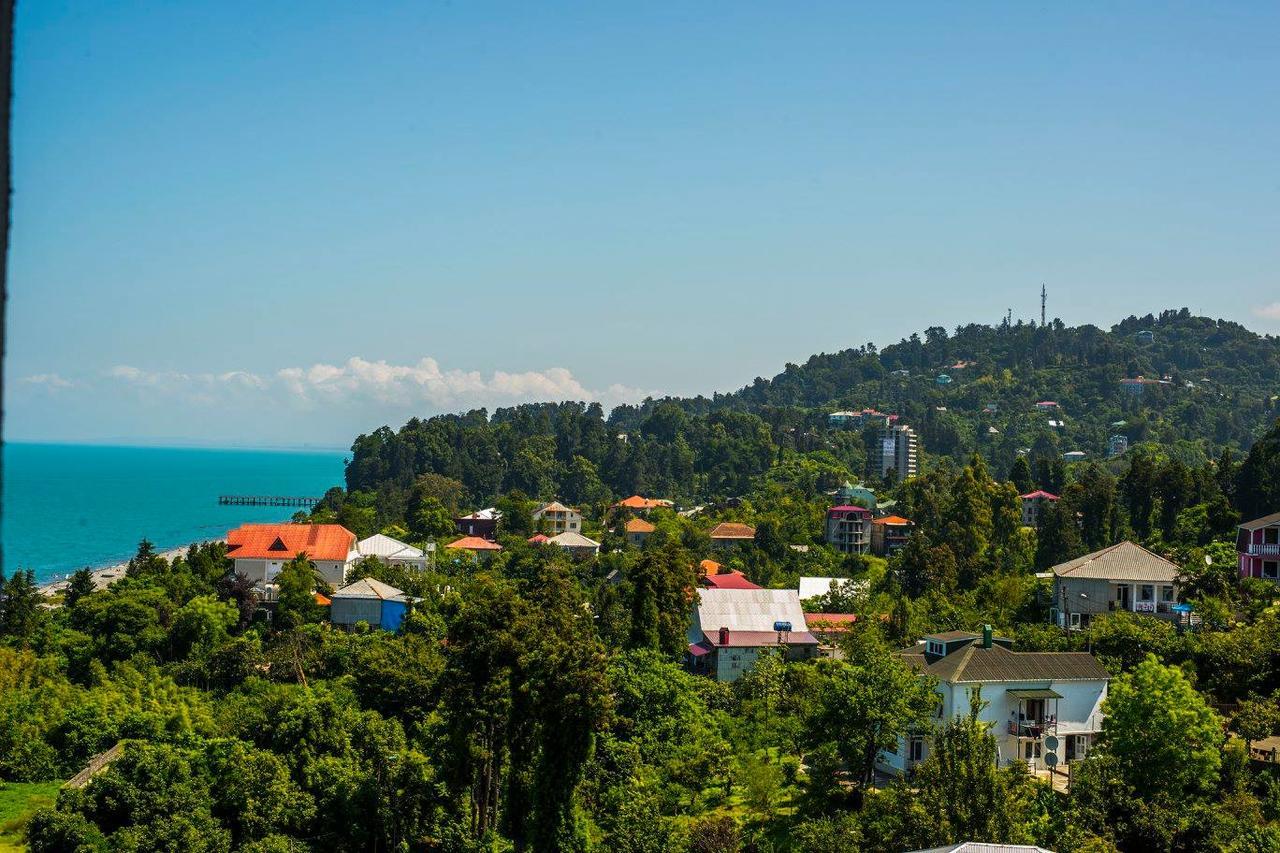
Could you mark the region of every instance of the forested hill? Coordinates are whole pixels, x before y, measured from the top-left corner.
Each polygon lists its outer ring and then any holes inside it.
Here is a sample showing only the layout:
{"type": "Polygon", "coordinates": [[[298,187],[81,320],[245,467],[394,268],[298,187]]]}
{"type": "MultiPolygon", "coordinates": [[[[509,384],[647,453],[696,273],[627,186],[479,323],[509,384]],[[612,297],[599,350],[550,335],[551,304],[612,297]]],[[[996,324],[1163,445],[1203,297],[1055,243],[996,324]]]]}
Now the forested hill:
{"type": "Polygon", "coordinates": [[[1184,309],[1122,320],[1108,331],[1091,325],[1035,324],[966,325],[951,333],[938,326],[878,351],[873,344],[817,356],[728,395],[652,400],[606,413],[597,405],[547,403],[412,420],[397,432],[384,428],[356,439],[347,473],[348,489],[383,492],[407,489],[424,472],[460,480],[475,501],[518,488],[527,494],[587,502],[639,492],[689,498],[740,494],[789,454],[809,458],[827,479],[861,474],[863,436],[828,426],[828,412],[870,407],[897,414],[919,432],[926,455],[960,458],[979,450],[997,471],[1005,471],[1022,448],[1043,459],[1076,449],[1102,459],[1110,436],[1123,433],[1131,443],[1156,442],[1193,461],[1214,457],[1222,448],[1245,451],[1276,416],[1280,381],[1280,338],[1258,335],[1236,323],[1193,316],[1184,309]],[[1140,377],[1151,380],[1138,395],[1123,388],[1120,379],[1140,377]],[[1056,412],[1036,410],[1036,401],[1057,401],[1056,412]]]}

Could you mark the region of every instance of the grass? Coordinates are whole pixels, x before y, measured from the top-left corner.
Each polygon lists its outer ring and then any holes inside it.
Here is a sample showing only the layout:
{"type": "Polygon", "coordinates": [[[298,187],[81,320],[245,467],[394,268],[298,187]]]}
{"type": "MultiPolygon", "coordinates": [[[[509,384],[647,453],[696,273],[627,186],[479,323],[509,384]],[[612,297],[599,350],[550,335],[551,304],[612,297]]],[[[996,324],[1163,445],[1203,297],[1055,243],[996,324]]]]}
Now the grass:
{"type": "Polygon", "coordinates": [[[62,781],[28,783],[0,783],[0,853],[17,853],[26,849],[22,839],[26,823],[38,808],[54,805],[62,781]]]}

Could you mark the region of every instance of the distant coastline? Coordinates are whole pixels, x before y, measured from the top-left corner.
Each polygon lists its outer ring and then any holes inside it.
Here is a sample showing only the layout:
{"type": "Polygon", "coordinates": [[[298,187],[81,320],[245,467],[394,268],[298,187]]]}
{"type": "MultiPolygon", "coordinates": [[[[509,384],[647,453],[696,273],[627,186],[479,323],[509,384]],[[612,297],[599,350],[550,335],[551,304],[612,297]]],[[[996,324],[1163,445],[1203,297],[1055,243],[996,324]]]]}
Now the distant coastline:
{"type": "MultiPolygon", "coordinates": [[[[95,588],[99,590],[104,589],[125,576],[129,561],[125,561],[97,567],[90,565],[91,573],[95,588]]],[[[47,581],[39,586],[40,592],[46,596],[52,596],[63,592],[68,586],[73,572],[47,581]]],[[[158,552],[160,556],[170,561],[179,556],[185,556],[194,542],[183,546],[172,548],[158,552]]],[[[212,541],[225,542],[225,537],[220,537],[212,541]]]]}

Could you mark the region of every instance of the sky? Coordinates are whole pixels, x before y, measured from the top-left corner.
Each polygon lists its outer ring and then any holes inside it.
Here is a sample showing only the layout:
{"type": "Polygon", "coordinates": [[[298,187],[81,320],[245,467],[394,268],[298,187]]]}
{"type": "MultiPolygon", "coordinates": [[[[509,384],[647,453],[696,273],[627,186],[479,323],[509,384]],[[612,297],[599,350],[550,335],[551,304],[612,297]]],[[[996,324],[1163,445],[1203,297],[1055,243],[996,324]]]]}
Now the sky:
{"type": "Polygon", "coordinates": [[[416,416],[544,399],[597,399],[609,406],[653,395],[728,392],[818,352],[893,341],[930,326],[1037,317],[1043,281],[1053,318],[1108,327],[1126,316],[1182,307],[1280,335],[1280,4],[755,3],[751,2],[540,3],[43,0],[18,4],[15,39],[14,180],[4,397],[6,440],[347,447],[354,435],[416,416]]]}

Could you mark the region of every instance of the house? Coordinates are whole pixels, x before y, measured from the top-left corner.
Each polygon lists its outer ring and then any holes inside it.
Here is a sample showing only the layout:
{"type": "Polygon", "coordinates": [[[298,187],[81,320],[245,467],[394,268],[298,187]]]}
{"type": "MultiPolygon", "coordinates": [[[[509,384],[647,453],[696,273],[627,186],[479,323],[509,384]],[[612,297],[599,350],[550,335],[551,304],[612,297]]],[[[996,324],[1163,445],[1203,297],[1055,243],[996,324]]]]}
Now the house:
{"type": "Polygon", "coordinates": [[[338,524],[247,524],[227,533],[228,556],[234,561],[234,571],[260,583],[272,582],[286,564],[303,552],[314,563],[318,574],[332,587],[344,584],[347,571],[359,556],[355,534],[338,524]]]}
{"type": "Polygon", "coordinates": [[[1040,401],[1035,403],[1035,407],[1037,410],[1044,411],[1056,410],[1060,407],[1056,401],[1040,401]]]}
{"type": "Polygon", "coordinates": [[[428,569],[434,557],[435,543],[428,543],[425,549],[415,547],[383,534],[376,534],[357,543],[356,549],[360,557],[376,557],[382,561],[392,565],[399,565],[422,570],[428,569]]]}
{"type": "Polygon", "coordinates": [[[1273,514],[1239,525],[1237,538],[1238,570],[1241,578],[1259,578],[1276,581],[1280,581],[1280,513],[1273,514]]]}
{"type": "Polygon", "coordinates": [[[539,545],[549,543],[551,538],[541,532],[527,538],[526,542],[530,544],[539,545]]]}
{"type": "Polygon", "coordinates": [[[866,408],[859,411],[844,411],[828,414],[828,424],[832,427],[846,427],[854,429],[860,429],[868,424],[877,423],[884,425],[890,424],[897,420],[897,415],[881,412],[873,408],[866,408]]]}
{"type": "MultiPolygon", "coordinates": [[[[927,635],[916,645],[898,652],[899,657],[925,677],[935,678],[939,704],[936,725],[970,714],[970,696],[978,690],[984,704],[978,718],[989,725],[996,738],[998,764],[1005,767],[1021,759],[1034,771],[1086,758],[1102,728],[1102,705],[1106,698],[1109,677],[1105,668],[1091,654],[1075,652],[1014,652],[1011,641],[993,636],[990,626],[985,626],[981,635],[957,631],[927,635]]],[[[895,750],[882,752],[876,763],[881,770],[895,774],[905,773],[927,758],[931,733],[924,730],[900,739],[895,750]]]]}
{"type": "Polygon", "coordinates": [[[1073,462],[1084,461],[1087,457],[1087,453],[1084,451],[1075,450],[1062,453],[1062,459],[1066,462],[1073,462]]]}
{"type": "Polygon", "coordinates": [[[873,520],[871,532],[871,548],[873,553],[882,556],[890,556],[905,547],[914,530],[914,522],[901,516],[892,515],[873,520]]]}
{"type": "Polygon", "coordinates": [[[409,597],[399,590],[373,578],[365,577],[338,590],[331,596],[330,623],[336,626],[352,627],[361,622],[391,632],[398,630],[407,612],[409,597]]]}
{"type": "Polygon", "coordinates": [[[675,505],[670,500],[645,498],[639,495],[633,495],[612,505],[610,509],[619,510],[627,510],[641,514],[657,508],[671,508],[675,505]]]}
{"type": "Polygon", "coordinates": [[[631,518],[625,523],[624,532],[628,543],[637,548],[642,547],[650,534],[657,530],[653,524],[641,518],[631,518]]]}
{"type": "Polygon", "coordinates": [[[470,554],[473,559],[489,559],[493,554],[502,550],[502,546],[492,541],[475,536],[466,536],[445,545],[445,550],[455,555],[461,555],[465,552],[470,554]]]}
{"type": "Polygon", "coordinates": [[[1181,619],[1181,614],[1175,609],[1181,572],[1175,564],[1131,542],[1127,541],[1052,567],[1055,597],[1050,612],[1051,621],[1061,627],[1086,628],[1095,616],[1116,611],[1146,613],[1169,619],[1181,619]]]}
{"type": "Polygon", "coordinates": [[[943,373],[938,375],[935,379],[936,384],[940,386],[950,385],[953,380],[948,374],[943,373]]]}
{"type": "Polygon", "coordinates": [[[813,658],[818,655],[819,640],[809,632],[796,590],[738,589],[712,589],[699,590],[688,633],[688,664],[694,672],[706,674],[722,682],[734,681],[749,670],[759,655],[768,650],[778,650],[789,660],[813,658]]]}
{"type": "Polygon", "coordinates": [[[877,506],[877,498],[875,492],[861,483],[854,485],[846,481],[836,492],[837,501],[844,504],[855,503],[866,507],[874,511],[877,506]]]}
{"type": "Polygon", "coordinates": [[[502,513],[494,508],[486,508],[455,519],[454,523],[459,533],[469,537],[477,537],[490,540],[495,539],[497,526],[501,519],[502,513]]]}
{"type": "Polygon", "coordinates": [[[842,553],[865,553],[870,549],[872,513],[866,508],[849,504],[829,508],[826,515],[825,532],[825,541],[842,553]]]}
{"type": "Polygon", "coordinates": [[[1047,504],[1056,503],[1060,498],[1056,495],[1043,490],[1036,490],[1020,496],[1022,515],[1022,524],[1029,527],[1038,528],[1040,518],[1044,509],[1047,504]]]}
{"type": "Polygon", "coordinates": [[[1109,437],[1108,443],[1107,458],[1115,458],[1121,456],[1127,452],[1129,444],[1127,436],[1120,434],[1116,434],[1109,437]]]}
{"type": "Polygon", "coordinates": [[[1134,378],[1127,378],[1121,379],[1119,383],[1121,387],[1122,391],[1134,396],[1141,396],[1149,386],[1158,386],[1171,384],[1170,380],[1166,378],[1157,380],[1155,379],[1149,379],[1143,376],[1139,376],[1134,378]]]}
{"type": "Polygon", "coordinates": [[[531,514],[535,524],[546,521],[548,532],[553,535],[566,532],[580,531],[583,518],[579,512],[556,501],[552,501],[541,506],[531,514]]]}
{"type": "Polygon", "coordinates": [[[699,582],[703,587],[722,589],[763,589],[759,585],[752,583],[741,571],[727,568],[713,560],[703,559],[698,566],[699,582]]]}
{"type": "Polygon", "coordinates": [[[1140,344],[1151,343],[1154,341],[1154,333],[1150,330],[1140,330],[1134,334],[1135,341],[1140,344]]]}
{"type": "Polygon", "coordinates": [[[570,555],[577,558],[584,558],[597,555],[600,548],[600,543],[585,536],[575,531],[569,530],[550,538],[547,543],[558,547],[570,555]]]}
{"type": "Polygon", "coordinates": [[[911,427],[904,424],[889,424],[884,427],[878,440],[873,443],[868,452],[868,476],[881,479],[886,477],[890,471],[894,471],[898,480],[904,480],[918,474],[918,463],[919,445],[917,435],[911,427]]]}
{"type": "Polygon", "coordinates": [[[802,576],[799,579],[797,592],[802,603],[810,599],[830,593],[833,589],[853,593],[866,591],[868,585],[867,581],[845,578],[802,576]]]}
{"type": "Polygon", "coordinates": [[[709,534],[713,546],[719,548],[727,548],[745,544],[750,544],[754,543],[755,528],[749,525],[733,522],[722,522],[713,527],[709,534]]]}
{"type": "Polygon", "coordinates": [[[998,412],[998,404],[994,403],[988,403],[984,405],[982,412],[985,414],[994,414],[998,412]]]}

